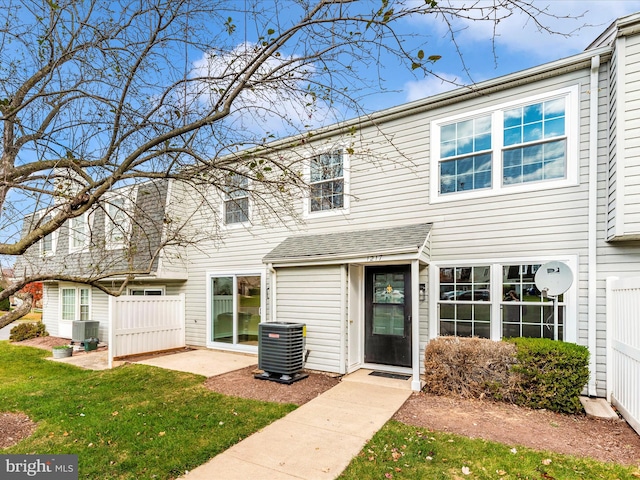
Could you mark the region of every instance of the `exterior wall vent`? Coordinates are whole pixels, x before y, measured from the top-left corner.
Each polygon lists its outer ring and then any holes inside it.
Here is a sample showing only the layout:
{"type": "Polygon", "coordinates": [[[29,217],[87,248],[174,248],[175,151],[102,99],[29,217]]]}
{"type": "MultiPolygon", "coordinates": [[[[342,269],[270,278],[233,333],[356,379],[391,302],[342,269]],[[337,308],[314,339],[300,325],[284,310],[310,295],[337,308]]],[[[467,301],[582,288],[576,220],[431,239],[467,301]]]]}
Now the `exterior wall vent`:
{"type": "Polygon", "coordinates": [[[259,323],[259,367],[264,373],[255,374],[255,378],[275,381],[289,384],[307,377],[309,375],[301,373],[304,364],[306,328],[305,324],[286,322],[259,323]]]}

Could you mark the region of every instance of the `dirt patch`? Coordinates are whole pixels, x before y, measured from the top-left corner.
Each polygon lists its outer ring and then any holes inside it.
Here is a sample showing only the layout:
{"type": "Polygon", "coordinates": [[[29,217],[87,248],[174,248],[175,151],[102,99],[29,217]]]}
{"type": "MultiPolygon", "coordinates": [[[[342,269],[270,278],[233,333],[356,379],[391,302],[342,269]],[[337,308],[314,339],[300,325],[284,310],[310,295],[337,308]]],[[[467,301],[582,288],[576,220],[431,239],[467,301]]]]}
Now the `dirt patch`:
{"type": "Polygon", "coordinates": [[[601,420],[581,415],[566,415],[543,410],[535,410],[504,403],[473,399],[465,399],[438,396],[415,392],[392,418],[407,424],[457,434],[473,438],[481,438],[514,446],[519,445],[539,450],[546,450],[570,455],[594,458],[601,461],[630,465],[640,465],[640,436],[624,421],[601,420]]]}
{"type": "Polygon", "coordinates": [[[36,424],[29,419],[29,417],[21,413],[12,413],[4,412],[0,414],[0,449],[4,449],[12,446],[16,444],[20,441],[30,436],[36,430],[36,424]]]}
{"type": "Polygon", "coordinates": [[[305,372],[310,376],[288,385],[269,380],[257,379],[253,375],[258,371],[256,366],[251,366],[239,370],[209,378],[205,382],[205,386],[213,391],[227,395],[281,403],[290,403],[301,405],[311,400],[340,382],[338,377],[318,372],[305,372]]]}

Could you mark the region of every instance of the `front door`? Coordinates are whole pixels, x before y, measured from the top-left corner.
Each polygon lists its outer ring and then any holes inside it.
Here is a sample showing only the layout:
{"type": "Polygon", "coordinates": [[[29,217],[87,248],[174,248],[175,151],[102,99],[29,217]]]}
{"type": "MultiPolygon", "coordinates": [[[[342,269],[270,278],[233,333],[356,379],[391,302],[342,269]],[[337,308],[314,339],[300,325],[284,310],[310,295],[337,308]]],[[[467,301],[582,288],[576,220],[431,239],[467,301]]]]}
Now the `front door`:
{"type": "Polygon", "coordinates": [[[365,277],[365,362],[407,367],[411,367],[411,272],[410,265],[367,267],[365,277]]]}

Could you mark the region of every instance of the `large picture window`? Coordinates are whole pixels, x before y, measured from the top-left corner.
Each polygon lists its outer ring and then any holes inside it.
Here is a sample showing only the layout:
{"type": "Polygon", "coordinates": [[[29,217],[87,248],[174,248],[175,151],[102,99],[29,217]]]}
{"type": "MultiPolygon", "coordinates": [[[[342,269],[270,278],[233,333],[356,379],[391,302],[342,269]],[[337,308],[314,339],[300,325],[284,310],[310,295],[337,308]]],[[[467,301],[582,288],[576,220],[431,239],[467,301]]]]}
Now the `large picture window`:
{"type": "Polygon", "coordinates": [[[470,198],[514,191],[527,191],[543,188],[577,184],[577,139],[578,135],[577,106],[577,88],[573,87],[535,96],[519,101],[510,101],[493,107],[432,122],[431,129],[432,144],[431,181],[432,202],[470,198]]]}
{"type": "MultiPolygon", "coordinates": [[[[514,337],[555,338],[555,319],[552,299],[544,296],[535,286],[535,274],[542,263],[513,263],[505,264],[488,264],[457,266],[439,266],[438,271],[438,325],[439,335],[450,335],[466,337],[474,336],[495,339],[514,337]]],[[[568,305],[564,294],[558,297],[558,315],[557,319],[558,339],[567,339],[565,328],[568,305]]]]}

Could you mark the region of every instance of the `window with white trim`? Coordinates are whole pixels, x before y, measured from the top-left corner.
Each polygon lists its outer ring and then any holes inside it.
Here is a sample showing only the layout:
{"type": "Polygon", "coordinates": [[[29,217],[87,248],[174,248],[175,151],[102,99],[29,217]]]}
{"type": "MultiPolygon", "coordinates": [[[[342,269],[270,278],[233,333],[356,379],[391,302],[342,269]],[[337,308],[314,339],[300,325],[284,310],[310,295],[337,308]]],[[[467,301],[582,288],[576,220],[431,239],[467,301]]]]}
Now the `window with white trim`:
{"type": "Polygon", "coordinates": [[[247,177],[236,173],[229,176],[225,188],[224,213],[224,223],[228,225],[246,222],[249,220],[249,190],[248,192],[249,181],[247,177]]]}
{"type": "Polygon", "coordinates": [[[105,245],[107,249],[123,248],[129,235],[131,223],[131,218],[127,212],[128,204],[126,197],[122,196],[114,196],[107,199],[105,205],[105,245]]]}
{"type": "Polygon", "coordinates": [[[79,250],[88,245],[89,235],[89,230],[87,218],[88,218],[86,212],[85,214],[75,217],[69,219],[69,247],[70,251],[74,251],[79,250]]]}
{"type": "MultiPolygon", "coordinates": [[[[440,266],[438,287],[439,297],[437,304],[439,335],[449,335],[465,337],[475,336],[494,339],[514,337],[554,338],[555,334],[553,300],[542,295],[535,285],[535,274],[542,263],[510,263],[508,264],[486,264],[455,266],[440,266]],[[492,325],[497,321],[499,325],[492,325]]],[[[558,339],[565,339],[565,324],[567,305],[565,295],[559,295],[558,300],[558,339]]]]}
{"type": "Polygon", "coordinates": [[[61,319],[66,321],[81,320],[90,320],[91,311],[90,310],[90,287],[71,287],[65,286],[60,289],[61,319]]]}
{"type": "MultiPolygon", "coordinates": [[[[40,241],[40,252],[42,256],[49,256],[55,254],[56,242],[57,235],[56,234],[56,230],[43,237],[40,241]]],[[[45,224],[51,220],[51,215],[46,215],[41,219],[40,224],[45,224]]]]}
{"type": "Polygon", "coordinates": [[[577,86],[544,94],[536,95],[522,101],[510,101],[493,107],[434,121],[431,125],[432,145],[431,181],[432,201],[442,201],[478,197],[514,191],[526,191],[557,186],[577,184],[577,139],[578,135],[577,86]]]}
{"type": "Polygon", "coordinates": [[[310,212],[317,212],[330,210],[341,209],[345,207],[345,179],[344,158],[342,150],[334,150],[334,151],[323,153],[312,157],[310,163],[310,212]]]}
{"type": "Polygon", "coordinates": [[[208,308],[210,316],[210,342],[221,343],[237,346],[254,347],[258,345],[258,335],[259,325],[262,320],[263,286],[263,277],[259,274],[225,274],[223,275],[209,275],[209,292],[210,304],[208,308]]]}

